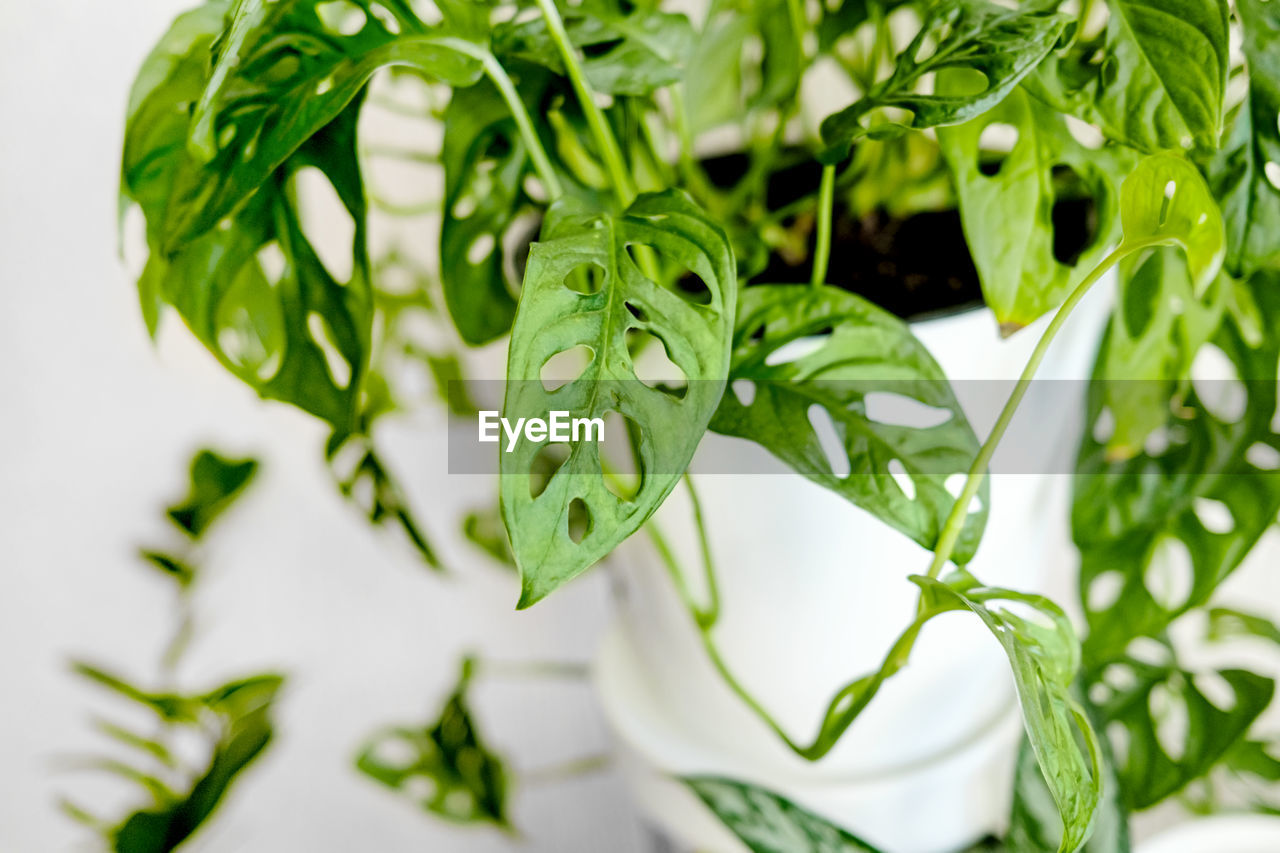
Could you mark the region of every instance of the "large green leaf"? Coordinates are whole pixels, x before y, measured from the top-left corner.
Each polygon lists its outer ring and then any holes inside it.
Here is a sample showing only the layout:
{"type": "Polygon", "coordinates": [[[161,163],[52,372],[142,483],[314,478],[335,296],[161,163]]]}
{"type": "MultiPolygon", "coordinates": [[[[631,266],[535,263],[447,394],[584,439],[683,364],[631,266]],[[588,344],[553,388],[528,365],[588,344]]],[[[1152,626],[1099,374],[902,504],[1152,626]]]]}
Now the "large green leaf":
{"type": "Polygon", "coordinates": [[[996,105],[1045,57],[1061,36],[1068,20],[1039,3],[1024,11],[980,0],[929,4],[921,29],[907,48],[899,54],[890,76],[873,87],[861,100],[823,120],[821,131],[824,143],[830,147],[826,157],[840,159],[852,143],[865,134],[881,135],[899,132],[906,127],[919,129],[967,121],[996,105]],[[965,69],[968,90],[953,89],[949,94],[920,92],[922,78],[949,69],[965,69]],[[871,112],[885,108],[908,112],[907,116],[892,114],[871,126],[865,120],[871,112]]]}
{"type": "Polygon", "coordinates": [[[1196,168],[1184,158],[1167,154],[1157,154],[1142,159],[1121,185],[1120,210],[1124,238],[1119,249],[1133,251],[1152,246],[1177,246],[1184,252],[1195,295],[1202,295],[1220,271],[1225,252],[1225,234],[1221,213],[1207,185],[1196,168]]]}
{"type": "Polygon", "coordinates": [[[1028,82],[1032,91],[1057,109],[1097,124],[1108,138],[1147,152],[1196,146],[1216,150],[1221,132],[1226,74],[1228,69],[1227,10],[1226,0],[1110,0],[1111,13],[1106,30],[1093,39],[1076,41],[1064,55],[1051,55],[1028,82]]]}
{"type": "Polygon", "coordinates": [[[1190,782],[1205,775],[1246,737],[1251,726],[1270,703],[1275,691],[1275,681],[1261,674],[1239,669],[1214,670],[1210,675],[1223,691],[1210,700],[1196,682],[1205,675],[1181,669],[1174,663],[1171,649],[1167,661],[1155,662],[1130,657],[1110,663],[1102,674],[1102,683],[1108,687],[1108,696],[1098,705],[1109,731],[1124,732],[1118,747],[1122,788],[1131,809],[1146,809],[1183,789],[1190,782]]]}
{"type": "Polygon", "coordinates": [[[1261,0],[1238,0],[1236,5],[1243,34],[1243,48],[1249,72],[1249,91],[1239,111],[1229,142],[1211,166],[1210,175],[1215,194],[1222,204],[1228,238],[1227,266],[1236,275],[1246,276],[1255,269],[1280,263],[1280,173],[1280,52],[1275,48],[1280,41],[1280,6],[1261,0]]]}
{"type": "Polygon", "coordinates": [[[509,350],[504,416],[513,423],[519,418],[547,418],[552,410],[568,411],[575,417],[604,418],[611,410],[630,420],[640,430],[637,445],[642,474],[637,492],[620,498],[606,483],[598,444],[587,437],[568,443],[568,458],[536,497],[534,466],[543,444],[521,439],[512,452],[500,453],[502,511],[522,577],[521,607],[528,607],[593,564],[634,531],[658,508],[684,471],[721,398],[727,376],[737,290],[732,254],[726,236],[684,195],[670,192],[641,196],[621,216],[556,216],[530,254],[509,350]],[[682,397],[640,381],[628,342],[642,335],[653,335],[688,382],[682,397]],[[592,360],[578,378],[550,392],[541,382],[542,369],[554,355],[585,346],[592,360]],[[578,542],[570,533],[570,511],[585,513],[587,530],[578,542]],[[646,275],[639,263],[654,267],[646,275]]]}
{"type": "Polygon", "coordinates": [[[1075,140],[1061,117],[1019,89],[981,116],[963,124],[937,129],[938,140],[954,180],[966,238],[981,279],[984,299],[1006,332],[1016,330],[1056,307],[1107,251],[1119,234],[1118,195],[1119,180],[1134,164],[1133,155],[1121,148],[1088,149],[1075,140]],[[1078,258],[1068,265],[1055,257],[1054,208],[1059,199],[1054,172],[1064,166],[1072,170],[1082,181],[1096,216],[1095,236],[1078,258]],[[1017,133],[1016,142],[991,175],[980,147],[984,130],[993,125],[1009,125],[1017,133]]]}
{"type": "MultiPolygon", "coordinates": [[[[1235,367],[1245,403],[1240,417],[1223,419],[1206,407],[1193,386],[1170,427],[1168,447],[1123,461],[1109,460],[1105,445],[1087,430],[1077,463],[1072,513],[1073,536],[1081,552],[1080,585],[1090,630],[1084,644],[1086,660],[1092,669],[1122,657],[1129,642],[1138,636],[1157,636],[1179,615],[1208,601],[1214,590],[1237,566],[1280,512],[1280,483],[1269,459],[1280,446],[1271,426],[1276,410],[1275,372],[1280,346],[1273,336],[1256,348],[1250,346],[1233,322],[1225,323],[1213,340],[1235,367]],[[1187,578],[1169,577],[1167,585],[1180,595],[1161,594],[1162,585],[1149,581],[1149,573],[1168,573],[1185,571],[1187,578]],[[1185,548],[1186,561],[1175,560],[1179,544],[1185,548]]],[[[1274,274],[1258,274],[1251,283],[1267,329],[1280,324],[1280,282],[1274,274]]],[[[1104,391],[1096,382],[1086,402],[1087,423],[1093,426],[1102,415],[1104,391]]]]}
{"type": "Polygon", "coordinates": [[[163,225],[163,247],[169,252],[213,228],[264,183],[305,142],[340,115],[378,69],[403,66],[460,87],[475,82],[481,74],[481,60],[460,51],[447,26],[429,30],[401,3],[392,3],[395,22],[384,21],[376,11],[385,8],[370,0],[342,0],[340,21],[322,15],[323,0],[286,0],[270,4],[248,32],[240,32],[232,50],[224,51],[198,102],[190,130],[190,156],[179,163],[163,225]]]}
{"type": "Polygon", "coordinates": [[[444,704],[438,718],[422,726],[401,726],[377,733],[362,748],[356,762],[358,769],[376,781],[400,792],[428,812],[458,823],[488,823],[511,831],[507,808],[508,773],[502,760],[491,752],[480,737],[467,701],[467,692],[473,668],[469,659],[463,662],[460,680],[444,704]]]}
{"type": "Polygon", "coordinates": [[[767,790],[750,784],[717,777],[688,777],[681,779],[752,853],[878,853],[876,848],[822,818],[767,790]]]}
{"type": "MultiPolygon", "coordinates": [[[[745,288],[740,295],[730,380],[754,384],[754,395],[747,406],[734,394],[725,394],[710,426],[715,431],[754,440],[800,473],[863,508],[932,550],[955,500],[944,484],[949,475],[967,472],[980,446],[942,370],[904,322],[855,295],[835,288],[800,285],[764,285],[745,288]],[[940,422],[878,422],[868,415],[868,396],[877,393],[892,403],[903,397],[943,416],[940,422]],[[836,474],[810,418],[813,407],[824,409],[835,429],[850,470],[836,474]],[[910,477],[912,495],[906,494],[893,474],[900,464],[899,476],[910,477]],[[807,351],[789,359],[785,350],[800,343],[807,351]]],[[[987,516],[987,491],[982,492],[980,508],[970,514],[953,556],[959,563],[967,562],[977,548],[987,516]]]]}
{"type": "Polygon", "coordinates": [[[1101,802],[1103,779],[1101,748],[1087,715],[1070,693],[1080,662],[1080,647],[1069,619],[1058,606],[1043,597],[983,586],[971,575],[960,569],[942,580],[913,575],[912,580],[920,586],[926,600],[922,610],[966,609],[977,615],[998,639],[1010,661],[1022,709],[1028,740],[1058,809],[1064,828],[1058,850],[1066,853],[1078,850],[1090,835],[1101,802]],[[1002,602],[1012,607],[995,606],[1002,602]]]}

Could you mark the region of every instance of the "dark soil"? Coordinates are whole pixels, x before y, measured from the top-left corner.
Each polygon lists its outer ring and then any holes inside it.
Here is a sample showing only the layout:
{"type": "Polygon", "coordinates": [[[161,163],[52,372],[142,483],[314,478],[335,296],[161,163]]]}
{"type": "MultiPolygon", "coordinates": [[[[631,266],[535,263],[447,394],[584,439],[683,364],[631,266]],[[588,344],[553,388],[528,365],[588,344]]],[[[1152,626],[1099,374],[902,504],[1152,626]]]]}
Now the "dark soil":
{"type": "MultiPolygon", "coordinates": [[[[858,294],[908,321],[961,311],[983,305],[979,279],[963,233],[959,211],[952,209],[894,218],[881,210],[858,219],[838,205],[834,215],[828,282],[858,294]]],[[[1072,264],[1092,238],[1095,218],[1092,201],[1067,187],[1054,208],[1055,257],[1072,264]]],[[[766,201],[772,211],[817,192],[822,167],[808,156],[770,175],[766,201]]],[[[792,263],[776,253],[770,256],[766,268],[751,279],[751,283],[779,283],[807,281],[810,259],[792,263]]],[[[731,187],[745,172],[749,161],[745,155],[733,154],[704,160],[703,165],[712,182],[731,187]]]]}

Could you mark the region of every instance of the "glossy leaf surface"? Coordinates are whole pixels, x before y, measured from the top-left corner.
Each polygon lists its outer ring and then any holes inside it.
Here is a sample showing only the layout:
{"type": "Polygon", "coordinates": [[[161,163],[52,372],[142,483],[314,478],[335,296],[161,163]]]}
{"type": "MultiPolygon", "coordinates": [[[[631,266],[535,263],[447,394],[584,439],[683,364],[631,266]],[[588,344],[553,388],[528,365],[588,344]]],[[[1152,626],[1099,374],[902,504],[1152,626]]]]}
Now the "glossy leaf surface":
{"type": "Polygon", "coordinates": [[[682,780],[752,853],[879,853],[875,848],[825,819],[806,810],[783,798],[764,789],[750,784],[715,777],[687,777],[682,780]]]}

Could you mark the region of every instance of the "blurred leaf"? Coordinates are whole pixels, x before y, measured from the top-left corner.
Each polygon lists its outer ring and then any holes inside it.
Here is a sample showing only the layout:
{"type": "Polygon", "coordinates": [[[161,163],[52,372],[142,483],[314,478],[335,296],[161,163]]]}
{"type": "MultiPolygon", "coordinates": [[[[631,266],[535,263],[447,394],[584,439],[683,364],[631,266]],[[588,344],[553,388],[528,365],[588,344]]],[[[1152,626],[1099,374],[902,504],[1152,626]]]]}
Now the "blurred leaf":
{"type": "Polygon", "coordinates": [[[515,559],[512,554],[505,528],[503,527],[499,509],[496,505],[490,508],[471,512],[463,520],[463,533],[467,540],[482,550],[506,568],[516,569],[515,559]]]}
{"type": "Polygon", "coordinates": [[[922,27],[908,47],[899,53],[892,73],[851,106],[824,119],[821,129],[823,142],[829,147],[824,159],[831,163],[844,158],[853,142],[865,135],[877,136],[962,122],[977,116],[999,103],[1058,43],[1068,19],[1036,3],[1026,10],[1014,9],[981,0],[957,0],[953,2],[931,4],[925,11],[922,27]],[[920,94],[921,78],[948,69],[968,69],[966,80],[973,83],[968,90],[954,89],[948,94],[920,94]],[[873,111],[887,108],[897,111],[870,125],[864,121],[873,111]]]}
{"type": "Polygon", "coordinates": [[[158,551],[142,550],[141,557],[150,564],[178,582],[181,587],[187,587],[193,582],[196,572],[195,568],[179,558],[158,551]]]}
{"type": "MultiPolygon", "coordinates": [[[[1209,601],[1215,589],[1235,569],[1280,512],[1280,481],[1265,458],[1280,450],[1280,438],[1270,428],[1276,409],[1275,367],[1280,354],[1280,341],[1270,340],[1256,349],[1248,345],[1232,322],[1225,323],[1213,340],[1233,364],[1239,381],[1223,379],[1206,386],[1217,395],[1230,386],[1242,391],[1244,406],[1241,416],[1225,422],[1204,405],[1194,386],[1187,394],[1181,414],[1170,426],[1168,446],[1157,454],[1142,453],[1125,461],[1109,461],[1105,445],[1091,434],[1102,413],[1104,398],[1102,383],[1092,383],[1086,405],[1087,426],[1077,463],[1072,512],[1072,533],[1081,553],[1080,589],[1090,630],[1084,644],[1086,664],[1092,670],[1121,657],[1132,638],[1159,635],[1180,615],[1209,601]],[[1176,559],[1179,549],[1171,543],[1185,545],[1186,565],[1176,559]],[[1177,596],[1160,594],[1163,587],[1180,590],[1177,596]]],[[[1280,324],[1280,283],[1271,275],[1259,274],[1251,283],[1267,329],[1280,324]]]]}
{"type": "MultiPolygon", "coordinates": [[[[167,510],[168,517],[192,538],[199,539],[214,521],[235,501],[257,472],[259,462],[251,458],[237,460],[224,457],[214,451],[206,449],[198,452],[190,466],[190,485],[187,496],[180,502],[167,510]]],[[[157,565],[181,577],[185,568],[189,575],[190,569],[174,563],[171,567],[160,563],[158,559],[169,559],[160,554],[146,553],[146,557],[157,565]]]]}
{"type": "Polygon", "coordinates": [[[698,796],[724,825],[754,853],[878,853],[875,848],[826,820],[765,789],[749,784],[715,777],[685,777],[680,780],[698,796]]]}
{"type": "Polygon", "coordinates": [[[400,792],[428,812],[458,823],[489,823],[507,831],[513,831],[507,812],[508,774],[503,762],[486,747],[476,730],[466,698],[473,665],[468,658],[463,664],[459,682],[445,703],[438,719],[421,727],[395,727],[374,735],[362,749],[356,761],[357,768],[373,779],[400,792]]]}
{"type": "Polygon", "coordinates": [[[1227,265],[1234,275],[1244,276],[1261,267],[1274,267],[1280,264],[1280,242],[1274,237],[1280,230],[1280,177],[1268,174],[1280,161],[1280,55],[1275,47],[1280,41],[1280,7],[1265,0],[1237,0],[1236,7],[1243,36],[1242,46],[1248,68],[1248,93],[1238,112],[1234,128],[1226,145],[1210,166],[1209,174],[1215,195],[1220,201],[1226,223],[1228,242],[1227,265]]]}
{"type": "MultiPolygon", "coordinates": [[[[741,292],[730,370],[730,383],[750,382],[755,390],[748,406],[733,393],[724,394],[710,427],[716,432],[751,439],[801,473],[901,531],[926,548],[933,548],[956,499],[945,487],[947,476],[968,471],[979,445],[942,370],[904,322],[858,296],[836,288],[801,285],[754,285],[741,292]],[[868,395],[901,396],[945,415],[941,422],[927,427],[874,421],[868,414],[868,395]],[[850,467],[848,476],[835,473],[809,415],[815,404],[828,413],[850,467]],[[891,469],[896,461],[913,485],[910,497],[898,484],[891,469]],[[798,358],[778,360],[799,341],[817,345],[798,358]]],[[[977,548],[986,519],[987,494],[984,488],[981,508],[970,514],[953,558],[964,564],[977,548]]]]}
{"type": "Polygon", "coordinates": [[[1202,777],[1233,750],[1271,701],[1275,691],[1275,680],[1241,669],[1222,669],[1211,673],[1224,692],[1211,701],[1196,683],[1198,674],[1178,668],[1169,649],[1166,661],[1157,663],[1130,657],[1110,663],[1100,676],[1111,692],[1098,708],[1110,734],[1118,726],[1124,733],[1117,748],[1123,792],[1131,809],[1147,809],[1183,789],[1189,782],[1202,777]]]}
{"type": "Polygon", "coordinates": [[[415,518],[409,505],[399,486],[375,449],[371,438],[363,432],[343,439],[335,434],[326,447],[327,460],[344,497],[359,507],[369,521],[376,526],[392,524],[398,527],[427,565],[434,570],[443,571],[444,567],[425,531],[415,518]],[[346,457],[351,457],[354,461],[346,464],[346,457]]]}

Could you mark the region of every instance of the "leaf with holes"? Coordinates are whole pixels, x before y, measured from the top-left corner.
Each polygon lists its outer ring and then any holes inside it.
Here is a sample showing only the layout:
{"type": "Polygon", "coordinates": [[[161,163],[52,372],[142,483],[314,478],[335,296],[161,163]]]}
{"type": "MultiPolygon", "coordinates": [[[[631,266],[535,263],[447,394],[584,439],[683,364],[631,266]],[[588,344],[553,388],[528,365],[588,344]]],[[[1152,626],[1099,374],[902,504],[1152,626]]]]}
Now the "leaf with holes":
{"type": "MultiPolygon", "coordinates": [[[[937,129],[939,145],[950,166],[967,241],[981,279],[984,301],[994,312],[1003,332],[1009,334],[1056,307],[1100,260],[1119,235],[1119,182],[1136,161],[1130,152],[1118,148],[1088,149],[1073,138],[1063,119],[1018,88],[994,108],[967,123],[937,129]],[[1097,221],[1091,241],[1075,259],[1059,259],[1054,215],[1057,205],[1088,205],[1097,221]],[[992,126],[1017,133],[1011,149],[995,164],[984,160],[983,141],[992,126]],[[1063,186],[1055,177],[1062,170],[1078,179],[1079,186],[1063,186]]],[[[937,85],[945,93],[948,81],[944,76],[937,85]]]]}
{"type": "Polygon", "coordinates": [[[516,309],[514,283],[509,282],[503,238],[519,214],[522,182],[528,170],[527,155],[508,108],[493,85],[484,80],[474,86],[455,91],[445,112],[441,159],[445,175],[444,210],[440,233],[440,276],[447,307],[463,340],[476,346],[508,332],[516,309]]]}
{"type": "MultiPolygon", "coordinates": [[[[1235,569],[1280,512],[1280,479],[1275,476],[1280,440],[1271,427],[1276,410],[1275,366],[1280,355],[1280,342],[1271,339],[1256,349],[1248,345],[1233,322],[1224,323],[1213,341],[1234,366],[1236,376],[1191,389],[1171,427],[1169,446],[1157,454],[1142,453],[1125,461],[1109,461],[1105,445],[1087,429],[1077,462],[1072,511],[1072,533],[1081,553],[1080,589],[1090,630],[1084,644],[1086,661],[1092,669],[1123,656],[1128,643],[1137,636],[1157,636],[1178,616],[1207,602],[1218,585],[1235,569]],[[1245,395],[1240,416],[1221,419],[1206,403],[1202,393],[1220,395],[1234,387],[1245,395]]],[[[1258,274],[1252,284],[1267,329],[1280,322],[1280,282],[1275,274],[1258,274]]],[[[1100,383],[1093,383],[1086,403],[1087,424],[1095,424],[1102,415],[1104,392],[1100,383]]]]}
{"type": "Polygon", "coordinates": [[[1237,9],[1243,35],[1243,49],[1249,73],[1249,91],[1240,108],[1229,141],[1210,166],[1209,175],[1216,196],[1222,205],[1228,236],[1227,267],[1237,276],[1246,276],[1255,269],[1280,264],[1280,242],[1275,235],[1280,229],[1280,54],[1274,49],[1280,38],[1280,6],[1261,0],[1237,0],[1237,9]]]}
{"type": "Polygon", "coordinates": [[[1069,619],[1058,605],[1041,596],[982,586],[972,575],[960,569],[942,580],[912,575],[911,580],[920,586],[924,597],[923,610],[969,610],[979,617],[1001,644],[1010,662],[1022,710],[1028,740],[1058,809],[1064,827],[1059,852],[1076,851],[1089,838],[1100,807],[1104,774],[1101,749],[1087,714],[1070,693],[1080,665],[1080,646],[1069,619]],[[994,606],[1002,602],[1014,608],[994,606]]]}
{"type": "Polygon", "coordinates": [[[446,25],[427,29],[403,2],[380,3],[375,0],[288,0],[272,4],[246,21],[247,30],[237,30],[238,18],[222,44],[226,47],[196,102],[189,131],[189,155],[179,160],[160,232],[163,249],[170,253],[215,227],[269,179],[304,143],[337,118],[356,99],[374,73],[383,68],[404,67],[460,87],[474,83],[481,75],[481,49],[458,38],[446,25]]]}
{"type": "Polygon", "coordinates": [[[1130,656],[1113,662],[1101,671],[1100,681],[1108,687],[1106,699],[1099,703],[1100,715],[1115,743],[1123,789],[1130,808],[1146,809],[1181,791],[1190,782],[1205,775],[1247,736],[1250,727],[1271,701],[1275,691],[1275,680],[1246,670],[1226,669],[1197,674],[1177,667],[1171,649],[1161,644],[1165,657],[1161,660],[1140,660],[1130,656]],[[1209,677],[1219,686],[1214,691],[1216,703],[1200,687],[1209,677]]]}
{"type": "Polygon", "coordinates": [[[355,427],[357,401],[367,365],[371,320],[363,186],[355,157],[355,125],[359,107],[358,97],[332,123],[316,131],[261,187],[247,187],[248,198],[230,217],[220,217],[218,226],[169,252],[161,251],[161,235],[172,222],[179,174],[194,167],[185,147],[189,126],[186,106],[200,97],[207,84],[207,56],[217,32],[208,30],[201,38],[184,38],[189,52],[168,64],[168,76],[141,95],[126,130],[122,175],[123,195],[143,208],[151,251],[143,276],[156,297],[173,306],[199,340],[234,374],[268,398],[289,402],[329,422],[341,436],[355,427]],[[308,235],[295,195],[306,189],[322,189],[336,195],[339,212],[353,223],[350,270],[345,284],[325,265],[308,235]]]}
{"type": "Polygon", "coordinates": [[[1093,38],[1076,40],[1065,53],[1050,55],[1028,82],[1031,91],[1054,108],[1098,125],[1108,138],[1146,152],[1197,147],[1207,150],[1217,149],[1221,135],[1226,77],[1228,69],[1228,8],[1225,0],[1111,0],[1107,29],[1093,38]]]}
{"type": "Polygon", "coordinates": [[[725,826],[753,853],[878,853],[877,849],[822,817],[812,813],[769,791],[751,784],[717,777],[686,777],[680,780],[694,792],[725,826]]]}
{"type": "Polygon", "coordinates": [[[1221,274],[1200,297],[1194,293],[1184,258],[1174,249],[1161,249],[1124,258],[1119,265],[1119,297],[1111,324],[1103,344],[1101,365],[1105,402],[1114,426],[1105,444],[1110,459],[1126,459],[1139,451],[1152,433],[1167,425],[1171,412],[1179,409],[1195,355],[1221,324],[1232,289],[1231,281],[1221,274]]]}
{"type": "Polygon", "coordinates": [[[1225,233],[1221,213],[1208,187],[1197,169],[1184,158],[1168,154],[1157,154],[1143,158],[1121,184],[1120,213],[1124,238],[1119,248],[1121,252],[1131,252],[1152,246],[1177,246],[1184,252],[1195,295],[1201,296],[1220,271],[1225,252],[1225,233]]]}
{"type": "Polygon", "coordinates": [[[889,77],[877,84],[853,105],[824,119],[821,128],[822,139],[829,149],[823,157],[830,163],[844,158],[853,142],[865,135],[880,136],[899,133],[908,128],[920,129],[968,121],[996,105],[1046,56],[1062,35],[1068,19],[1039,4],[1027,10],[1012,9],[982,0],[963,0],[929,5],[921,28],[907,49],[900,53],[889,77]],[[954,88],[947,94],[919,92],[922,78],[949,69],[965,69],[968,88],[954,88]],[[872,112],[886,108],[909,113],[904,116],[891,114],[870,126],[865,121],[872,112]]]}
{"type": "Polygon", "coordinates": [[[614,410],[638,426],[642,477],[638,492],[621,499],[607,486],[597,443],[586,434],[568,444],[568,457],[539,494],[533,494],[535,461],[544,445],[525,439],[500,459],[502,510],[522,579],[521,607],[528,607],[597,561],[633,532],[658,508],[684,471],[722,395],[728,370],[737,285],[731,250],[724,234],[683,194],[670,192],[640,196],[621,216],[553,216],[541,241],[531,249],[510,344],[504,418],[548,418],[553,410],[572,412],[575,418],[602,418],[614,410]],[[688,383],[679,395],[643,382],[627,343],[636,336],[655,338],[688,383]],[[582,348],[590,352],[590,363],[577,379],[549,392],[541,381],[543,368],[556,355],[582,348]],[[587,531],[570,531],[570,513],[583,513],[587,531]],[[665,259],[668,275],[641,271],[665,259]]]}
{"type": "MultiPolygon", "coordinates": [[[[581,3],[563,7],[562,12],[570,41],[582,51],[581,65],[587,81],[595,91],[615,95],[648,95],[657,89],[679,81],[684,62],[693,48],[694,32],[686,15],[658,11],[641,4],[624,13],[612,3],[601,0],[587,0],[581,3]]],[[[542,17],[516,21],[496,26],[493,36],[494,53],[505,63],[514,59],[538,64],[564,75],[563,61],[542,17]]]]}
{"type": "Polygon", "coordinates": [[[375,734],[362,748],[356,762],[357,768],[371,778],[411,799],[425,811],[458,823],[487,823],[507,831],[513,831],[507,812],[508,773],[503,761],[488,749],[477,730],[466,698],[474,664],[469,658],[463,662],[460,680],[444,704],[438,719],[421,726],[399,726],[375,734]]]}
{"type": "MultiPolygon", "coordinates": [[[[733,393],[725,394],[710,426],[714,431],[755,441],[800,473],[862,507],[927,548],[933,548],[956,498],[945,487],[948,476],[966,473],[980,447],[942,370],[903,322],[856,295],[835,288],[798,285],[756,285],[742,290],[733,347],[730,381],[754,384],[754,397],[746,405],[733,393]],[[811,418],[820,415],[836,430],[843,470],[837,471],[811,418]],[[873,407],[883,401],[884,415],[873,407]]],[[[987,516],[987,492],[984,485],[978,508],[969,515],[953,556],[960,563],[967,562],[977,548],[987,516]]]]}

